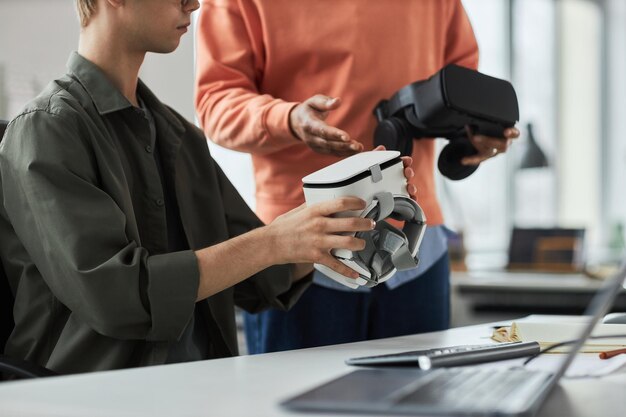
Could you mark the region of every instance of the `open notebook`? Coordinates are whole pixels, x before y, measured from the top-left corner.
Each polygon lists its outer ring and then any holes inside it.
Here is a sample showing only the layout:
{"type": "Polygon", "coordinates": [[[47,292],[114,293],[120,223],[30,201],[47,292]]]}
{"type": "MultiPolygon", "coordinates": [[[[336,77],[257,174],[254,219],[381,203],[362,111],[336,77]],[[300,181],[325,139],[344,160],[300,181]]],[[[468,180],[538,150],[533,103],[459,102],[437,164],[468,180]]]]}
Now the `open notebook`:
{"type": "MultiPolygon", "coordinates": [[[[539,320],[524,320],[513,322],[510,327],[501,327],[493,331],[492,339],[499,342],[524,342],[535,341],[539,343],[542,349],[559,342],[575,339],[580,335],[586,324],[578,318],[578,320],[549,319],[539,320]]],[[[597,339],[588,339],[580,351],[584,353],[596,353],[615,349],[626,348],[626,336],[617,338],[597,339]]],[[[591,336],[626,335],[626,324],[597,324],[591,336]]],[[[561,349],[557,348],[553,352],[567,352],[569,348],[565,347],[561,349]]]]}

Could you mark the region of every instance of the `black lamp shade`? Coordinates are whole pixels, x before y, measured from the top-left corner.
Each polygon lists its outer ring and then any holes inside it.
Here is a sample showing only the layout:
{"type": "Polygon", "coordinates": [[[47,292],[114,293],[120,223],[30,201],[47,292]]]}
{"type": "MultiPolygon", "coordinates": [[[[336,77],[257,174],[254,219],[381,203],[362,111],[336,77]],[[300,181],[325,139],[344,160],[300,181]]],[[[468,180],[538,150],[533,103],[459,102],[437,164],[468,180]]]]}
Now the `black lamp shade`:
{"type": "Polygon", "coordinates": [[[525,153],[524,154],[519,167],[521,169],[535,168],[548,167],[549,165],[548,161],[544,153],[539,146],[536,141],[534,137],[533,127],[530,122],[527,126],[528,136],[528,140],[525,153]]]}

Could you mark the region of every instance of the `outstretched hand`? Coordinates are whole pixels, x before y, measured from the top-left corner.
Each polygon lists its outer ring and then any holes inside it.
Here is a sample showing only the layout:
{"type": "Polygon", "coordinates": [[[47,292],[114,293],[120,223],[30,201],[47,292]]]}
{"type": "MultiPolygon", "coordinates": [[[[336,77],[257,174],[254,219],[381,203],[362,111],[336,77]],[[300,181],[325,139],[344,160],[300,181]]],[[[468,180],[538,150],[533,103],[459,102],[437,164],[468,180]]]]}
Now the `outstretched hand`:
{"type": "Polygon", "coordinates": [[[342,130],[327,124],[326,122],[329,112],[337,109],[341,104],[340,98],[333,98],[323,95],[315,95],[294,107],[289,114],[289,124],[291,129],[295,136],[317,153],[339,156],[349,156],[360,152],[364,149],[362,144],[351,139],[348,133],[342,130]]]}

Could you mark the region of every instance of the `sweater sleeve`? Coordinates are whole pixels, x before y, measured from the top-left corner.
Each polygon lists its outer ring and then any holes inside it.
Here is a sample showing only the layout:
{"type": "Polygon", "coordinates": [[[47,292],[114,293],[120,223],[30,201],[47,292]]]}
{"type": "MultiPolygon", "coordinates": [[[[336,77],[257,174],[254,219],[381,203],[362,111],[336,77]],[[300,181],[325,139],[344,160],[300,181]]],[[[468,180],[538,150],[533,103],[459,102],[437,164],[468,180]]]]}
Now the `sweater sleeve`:
{"type": "Polygon", "coordinates": [[[460,0],[451,0],[449,22],[446,35],[445,58],[445,64],[455,64],[473,69],[478,69],[479,54],[478,45],[471,24],[460,0]]]}
{"type": "Polygon", "coordinates": [[[240,151],[254,153],[272,153],[296,144],[297,140],[289,127],[289,112],[299,103],[287,102],[267,94],[262,94],[258,87],[263,77],[264,57],[263,37],[261,25],[257,10],[250,1],[207,0],[203,1],[198,20],[195,105],[199,120],[207,137],[221,146],[240,151]]]}

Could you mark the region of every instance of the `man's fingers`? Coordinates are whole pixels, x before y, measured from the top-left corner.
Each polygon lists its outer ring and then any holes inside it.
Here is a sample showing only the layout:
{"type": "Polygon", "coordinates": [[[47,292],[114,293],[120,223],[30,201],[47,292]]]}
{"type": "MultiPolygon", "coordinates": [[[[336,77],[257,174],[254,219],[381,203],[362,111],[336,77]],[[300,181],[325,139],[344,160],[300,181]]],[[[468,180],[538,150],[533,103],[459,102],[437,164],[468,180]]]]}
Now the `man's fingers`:
{"type": "Polygon", "coordinates": [[[509,142],[508,140],[500,138],[495,138],[482,135],[475,135],[470,138],[472,144],[477,150],[479,154],[468,158],[479,159],[484,160],[497,155],[497,154],[506,152],[508,148],[509,142]]]}
{"type": "Polygon", "coordinates": [[[463,158],[460,162],[464,165],[477,165],[483,162],[488,159],[492,158],[496,156],[500,153],[503,153],[507,150],[500,151],[499,148],[494,147],[492,148],[488,148],[480,150],[478,154],[463,158]]]}
{"type": "Polygon", "coordinates": [[[306,100],[305,103],[310,107],[315,110],[320,112],[324,112],[338,108],[341,104],[341,99],[335,97],[335,98],[320,94],[318,94],[306,100]]]}
{"type": "Polygon", "coordinates": [[[474,156],[470,157],[466,157],[461,160],[461,164],[464,165],[478,165],[482,162],[489,158],[490,157],[485,157],[474,156]]]}
{"type": "Polygon", "coordinates": [[[410,196],[414,198],[418,197],[417,196],[417,188],[416,186],[412,184],[408,184],[407,186],[407,190],[410,196]]]}
{"type": "Polygon", "coordinates": [[[325,238],[324,242],[324,246],[329,249],[346,249],[352,251],[360,251],[364,249],[366,244],[365,240],[357,238],[353,236],[330,235],[325,238]]]}
{"type": "Polygon", "coordinates": [[[312,118],[307,124],[304,129],[306,133],[331,141],[348,142],[352,142],[350,137],[345,131],[331,126],[319,119],[312,118]]]}
{"type": "Polygon", "coordinates": [[[510,139],[498,138],[490,137],[482,135],[474,135],[470,137],[471,144],[477,149],[478,153],[474,155],[463,158],[460,162],[464,165],[477,165],[484,161],[497,155],[506,152],[510,143],[510,139]]]}
{"type": "Polygon", "coordinates": [[[347,277],[355,279],[359,278],[360,275],[355,271],[336,259],[330,255],[323,257],[318,263],[322,264],[330,268],[336,272],[347,277]]]}
{"type": "Polygon", "coordinates": [[[482,145],[483,143],[484,154],[487,155],[495,153],[502,153],[507,152],[509,144],[509,140],[499,138],[495,138],[483,136],[482,145]],[[496,151],[493,150],[496,149],[496,151]]]}
{"type": "Polygon", "coordinates": [[[376,223],[373,220],[369,219],[354,217],[348,218],[329,218],[326,225],[326,233],[349,232],[354,232],[369,231],[374,228],[376,223]]]}
{"type": "Polygon", "coordinates": [[[505,153],[507,151],[513,140],[520,136],[520,131],[515,127],[508,128],[503,131],[503,137],[499,138],[487,136],[479,134],[474,134],[469,126],[466,126],[466,131],[473,145],[477,150],[479,154],[468,157],[462,159],[462,164],[467,165],[476,165],[501,153],[505,153]]]}
{"type": "Polygon", "coordinates": [[[365,209],[366,205],[365,201],[359,198],[355,197],[344,197],[320,203],[312,207],[316,207],[318,213],[323,216],[329,216],[333,214],[345,211],[352,211],[361,210],[365,209]]]}
{"type": "Polygon", "coordinates": [[[319,153],[326,154],[332,154],[336,156],[348,156],[360,152],[362,145],[352,146],[355,144],[342,142],[333,142],[314,136],[308,135],[310,136],[305,137],[304,141],[310,148],[319,153]]]}
{"type": "Polygon", "coordinates": [[[518,128],[512,127],[513,128],[509,128],[504,131],[504,137],[508,139],[515,139],[519,137],[520,136],[520,132],[518,128]]]}

